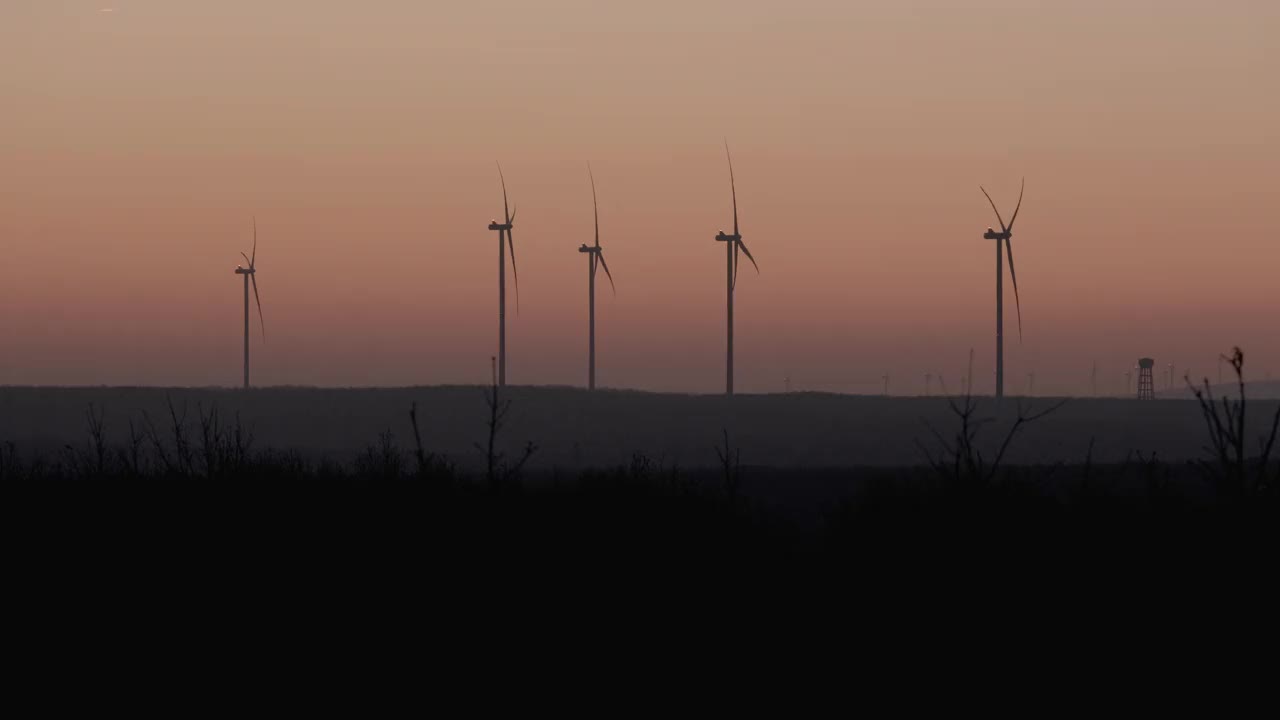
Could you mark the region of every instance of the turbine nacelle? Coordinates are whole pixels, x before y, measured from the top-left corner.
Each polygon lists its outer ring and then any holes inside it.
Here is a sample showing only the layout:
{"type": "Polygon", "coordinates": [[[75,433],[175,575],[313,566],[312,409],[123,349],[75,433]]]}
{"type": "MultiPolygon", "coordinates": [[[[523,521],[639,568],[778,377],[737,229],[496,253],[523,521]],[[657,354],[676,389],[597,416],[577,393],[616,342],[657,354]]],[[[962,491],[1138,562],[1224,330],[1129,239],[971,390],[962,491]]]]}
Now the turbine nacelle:
{"type": "Polygon", "coordinates": [[[715,239],[716,241],[725,242],[737,242],[741,240],[741,234],[727,234],[722,230],[717,233],[715,239]]]}
{"type": "Polygon", "coordinates": [[[238,265],[235,270],[233,274],[253,274],[257,271],[253,268],[245,268],[238,265]]]}
{"type": "Polygon", "coordinates": [[[510,223],[499,223],[495,220],[489,224],[488,229],[498,231],[507,231],[512,229],[513,225],[510,223]]]}
{"type": "Polygon", "coordinates": [[[990,240],[1006,240],[1011,238],[1011,233],[1003,231],[996,231],[992,228],[989,227],[983,237],[990,240]]]}
{"type": "Polygon", "coordinates": [[[596,247],[590,246],[584,243],[580,247],[578,251],[581,253],[597,253],[601,251],[601,247],[596,247]]]}

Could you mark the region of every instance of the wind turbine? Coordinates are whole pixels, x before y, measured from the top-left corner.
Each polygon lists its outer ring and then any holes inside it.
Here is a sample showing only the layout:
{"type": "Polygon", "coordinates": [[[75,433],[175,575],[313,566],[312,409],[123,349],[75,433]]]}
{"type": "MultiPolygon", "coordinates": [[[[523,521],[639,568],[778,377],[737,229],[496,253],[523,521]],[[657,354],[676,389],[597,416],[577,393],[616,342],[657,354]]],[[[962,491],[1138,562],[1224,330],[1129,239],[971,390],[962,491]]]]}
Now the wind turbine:
{"type": "Polygon", "coordinates": [[[595,225],[595,246],[589,246],[585,243],[580,246],[579,252],[588,254],[589,267],[589,390],[595,390],[595,278],[598,265],[602,267],[609,279],[611,285],[616,295],[616,287],[603,256],[600,244],[598,216],[598,205],[593,174],[589,166],[593,197],[593,206],[595,225]]]}
{"type": "Polygon", "coordinates": [[[734,391],[734,364],[733,341],[734,322],[733,305],[738,265],[739,250],[748,257],[759,274],[758,265],[742,240],[739,230],[736,202],[736,187],[729,148],[726,141],[725,148],[729,166],[733,204],[733,234],[727,234],[721,229],[714,240],[726,243],[727,257],[727,353],[726,376],[726,394],[732,396],[734,391]]]}
{"type": "Polygon", "coordinates": [[[505,387],[505,344],[505,263],[506,249],[510,246],[513,277],[515,284],[517,313],[519,312],[518,279],[512,234],[512,230],[515,213],[509,209],[505,181],[499,163],[498,168],[503,191],[504,211],[504,221],[500,223],[494,219],[487,227],[492,231],[499,231],[499,348],[497,363],[497,383],[499,387],[505,387]]]}
{"type": "Polygon", "coordinates": [[[250,315],[249,292],[250,283],[252,282],[254,297],[258,309],[260,320],[260,326],[265,342],[265,328],[256,279],[256,247],[257,241],[256,216],[253,221],[254,241],[251,255],[241,254],[248,263],[248,267],[238,266],[234,272],[244,277],[244,388],[250,388],[250,315]]]}
{"type": "Polygon", "coordinates": [[[1021,342],[1022,328],[1018,291],[1011,244],[1012,231],[1022,200],[1025,183],[1024,177],[1017,205],[1008,225],[1005,224],[994,202],[984,188],[980,188],[989,201],[1000,223],[1001,231],[996,231],[989,226],[984,235],[985,239],[996,240],[996,266],[997,270],[996,305],[996,399],[1002,398],[1004,393],[1003,321],[1003,252],[1008,249],[1010,273],[1013,282],[1018,315],[1019,338],[1021,342]]]}

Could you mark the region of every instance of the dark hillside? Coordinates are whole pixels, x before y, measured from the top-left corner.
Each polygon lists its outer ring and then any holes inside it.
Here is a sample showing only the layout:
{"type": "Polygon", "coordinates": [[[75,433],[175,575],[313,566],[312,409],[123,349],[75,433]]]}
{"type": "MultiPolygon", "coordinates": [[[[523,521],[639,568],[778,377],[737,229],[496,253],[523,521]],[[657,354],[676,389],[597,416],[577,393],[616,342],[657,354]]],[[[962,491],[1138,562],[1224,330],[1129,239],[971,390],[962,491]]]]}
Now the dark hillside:
{"type": "MultiPolygon", "coordinates": [[[[613,466],[628,463],[635,452],[680,467],[711,467],[718,463],[713,448],[727,428],[744,464],[792,468],[917,465],[926,462],[918,444],[932,439],[926,423],[944,429],[953,421],[944,399],[810,394],[739,396],[734,398],[613,391],[588,392],[562,388],[514,387],[505,394],[514,403],[501,442],[513,451],[532,440],[539,448],[530,465],[542,470],[613,466]]],[[[298,452],[307,457],[349,460],[389,430],[403,446],[410,444],[409,407],[418,403],[424,443],[464,467],[476,469],[482,458],[473,445],[484,437],[486,411],[481,387],[430,387],[391,389],[266,388],[249,391],[212,389],[0,387],[0,438],[28,452],[55,453],[83,441],[89,404],[102,411],[107,437],[115,444],[127,439],[130,419],[140,428],[146,416],[161,427],[170,424],[167,400],[194,425],[200,411],[216,407],[224,420],[239,414],[245,426],[252,429],[256,446],[298,452]]],[[[1081,463],[1092,441],[1094,462],[1122,462],[1137,452],[1173,462],[1201,457],[1204,443],[1202,418],[1194,400],[1143,402],[1115,399],[1073,399],[1052,415],[1026,428],[1008,459],[1017,464],[1081,463]]],[[[997,420],[982,437],[994,444],[1012,419],[1020,399],[1011,398],[999,414],[992,400],[982,399],[979,414],[997,420]]],[[[1274,411],[1277,400],[1251,402],[1250,411],[1258,420],[1274,411]]],[[[1020,402],[1033,409],[1048,407],[1054,400],[1037,397],[1020,402]]]]}

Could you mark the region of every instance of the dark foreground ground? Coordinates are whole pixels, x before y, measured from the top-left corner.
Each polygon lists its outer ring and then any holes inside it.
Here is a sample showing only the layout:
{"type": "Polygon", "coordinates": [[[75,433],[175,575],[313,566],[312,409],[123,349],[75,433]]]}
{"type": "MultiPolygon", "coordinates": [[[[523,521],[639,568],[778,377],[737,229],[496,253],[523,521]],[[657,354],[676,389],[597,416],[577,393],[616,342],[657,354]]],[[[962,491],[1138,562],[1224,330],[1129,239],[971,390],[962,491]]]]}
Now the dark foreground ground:
{"type": "MultiPolygon", "coordinates": [[[[363,671],[375,677],[372,687],[421,687],[425,678],[553,674],[574,692],[596,675],[640,674],[644,694],[676,677],[712,677],[739,663],[754,665],[774,685],[781,667],[839,674],[853,655],[920,684],[922,668],[991,676],[994,666],[1045,678],[1047,660],[1071,666],[1082,676],[1129,677],[1138,661],[1121,646],[1146,654],[1187,653],[1193,638],[1231,639],[1262,647],[1259,629],[1274,619],[1280,465],[1273,462],[1262,482],[1239,487],[1214,481],[1205,468],[1148,459],[1110,465],[1011,466],[988,477],[923,468],[857,468],[817,471],[746,466],[694,471],[659,465],[640,456],[625,465],[582,472],[466,473],[404,448],[378,446],[351,465],[319,464],[265,450],[242,456],[226,443],[210,457],[143,459],[140,473],[118,447],[101,464],[93,446],[59,464],[27,465],[7,455],[1,464],[8,545],[6,575],[12,625],[37,629],[35,649],[16,653],[29,665],[117,668],[148,695],[159,682],[179,686],[209,668],[212,703],[229,689],[275,687],[293,672],[306,675],[297,690],[330,699],[363,671]],[[126,653],[142,651],[156,667],[142,675],[126,653]]],[[[1171,662],[1198,675],[1234,656],[1225,649],[1171,662]]],[[[850,682],[847,672],[828,681],[844,690],[850,682]]],[[[1000,670],[1000,692],[1014,678],[1000,670]]]]}
{"type": "MultiPolygon", "coordinates": [[[[419,392],[420,448],[404,402],[417,391],[277,391],[183,395],[170,414],[162,391],[6,391],[6,430],[15,432],[14,411],[42,393],[81,431],[53,450],[7,441],[0,445],[0,483],[14,569],[9,579],[22,595],[71,616],[99,603],[129,602],[131,611],[195,613],[211,623],[244,616],[306,618],[308,633],[332,621],[330,614],[412,612],[433,629],[439,601],[489,608],[513,617],[551,596],[591,612],[687,612],[700,617],[782,596],[785,602],[899,601],[936,620],[973,603],[1025,614],[1067,601],[1123,612],[1134,603],[1165,603],[1211,592],[1222,602],[1275,606],[1274,567],[1280,532],[1280,461],[1225,461],[1204,453],[1210,438],[1195,406],[1176,403],[1074,402],[1009,436],[1017,412],[984,425],[970,451],[956,444],[964,425],[945,403],[913,443],[920,461],[900,464],[764,463],[772,454],[806,452],[822,437],[821,457],[859,457],[869,438],[902,443],[880,424],[930,411],[937,402],[859,398],[670,398],[528,390],[511,393],[516,405],[537,406],[541,394],[578,403],[557,415],[554,404],[498,432],[490,467],[482,393],[465,388],[419,392]],[[339,416],[357,396],[371,403],[349,417],[404,413],[401,431],[364,440],[341,459],[267,444],[242,418],[293,392],[307,400],[307,414],[287,405],[289,417],[339,416]],[[536,461],[567,425],[608,438],[621,421],[600,419],[622,405],[637,412],[625,422],[649,439],[618,460],[583,468],[536,461]],[[1147,426],[1182,427],[1183,455],[1143,450],[1109,460],[1087,441],[1106,428],[1119,428],[1137,444],[1156,441],[1147,426]],[[481,408],[454,422],[479,444],[465,464],[438,449],[446,425],[432,416],[451,392],[481,408]],[[645,422],[716,428],[698,437],[702,464],[685,464],[643,451],[673,430],[645,422]],[[1073,432],[1071,461],[1023,462],[1045,426],[1073,432]],[[131,426],[112,393],[141,393],[155,404],[131,426]],[[763,426],[797,439],[797,449],[767,435],[756,442],[763,426]],[[700,415],[694,423],[663,407],[672,404],[700,415]]],[[[1275,404],[1251,403],[1250,448],[1269,426],[1275,404]]]]}
{"type": "MultiPolygon", "coordinates": [[[[441,572],[545,579],[548,573],[567,572],[578,580],[614,574],[702,583],[717,577],[823,583],[889,575],[901,582],[960,580],[973,573],[1128,583],[1148,573],[1169,578],[1236,567],[1273,568],[1280,511],[1280,464],[1247,467],[1238,485],[1211,465],[1169,463],[1149,457],[1124,463],[1004,467],[976,473],[946,465],[909,468],[788,469],[734,464],[717,469],[681,469],[637,455],[628,464],[579,472],[531,471],[507,460],[492,475],[469,473],[433,456],[390,445],[374,446],[350,465],[314,461],[266,450],[241,453],[229,438],[207,454],[198,447],[106,448],[100,455],[92,442],[57,459],[28,461],[6,448],[0,467],[12,535],[24,552],[59,550],[76,563],[96,557],[115,579],[136,571],[161,576],[194,569],[273,583],[290,576],[358,575],[372,582],[441,572]]],[[[69,567],[60,563],[47,571],[64,574],[69,567]]]]}

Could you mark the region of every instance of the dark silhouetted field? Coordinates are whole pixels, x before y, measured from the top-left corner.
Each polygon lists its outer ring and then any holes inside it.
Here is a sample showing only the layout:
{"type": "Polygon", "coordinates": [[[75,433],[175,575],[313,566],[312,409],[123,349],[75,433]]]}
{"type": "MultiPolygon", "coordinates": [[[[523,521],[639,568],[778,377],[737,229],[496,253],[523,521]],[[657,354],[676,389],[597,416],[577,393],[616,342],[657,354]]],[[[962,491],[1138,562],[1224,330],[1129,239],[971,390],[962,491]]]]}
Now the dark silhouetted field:
{"type": "MultiPolygon", "coordinates": [[[[847,585],[861,598],[891,594],[953,608],[952,592],[977,587],[1018,601],[1036,583],[1051,595],[1104,587],[1108,598],[1125,588],[1177,595],[1189,577],[1219,593],[1252,598],[1269,576],[1280,500],[1280,463],[1209,455],[1205,420],[1195,402],[1076,400],[1023,427],[998,468],[993,463],[1020,409],[1014,399],[987,425],[982,401],[969,427],[981,426],[971,451],[956,452],[960,418],[947,400],[816,395],[699,397],[539,388],[512,389],[510,422],[496,438],[492,470],[486,456],[488,411],[482,390],[473,387],[355,390],[4,389],[0,441],[0,483],[32,597],[72,614],[83,596],[186,593],[220,608],[268,596],[290,597],[289,614],[318,597],[354,598],[422,613],[441,597],[467,604],[498,601],[509,612],[550,589],[583,588],[573,601],[599,610],[644,590],[681,593],[655,599],[664,607],[688,607],[698,588],[732,587],[752,598],[779,592],[795,597],[832,597],[828,590],[847,585]],[[423,445],[419,451],[409,416],[415,402],[423,445]]],[[[1277,402],[1251,402],[1248,444],[1271,427],[1277,402]]],[[[1022,416],[1054,407],[1054,402],[1035,399],[1022,416]]]]}
{"type": "MultiPolygon", "coordinates": [[[[585,392],[577,389],[521,387],[504,391],[513,404],[500,444],[513,453],[531,441],[539,448],[528,464],[531,471],[626,465],[637,452],[663,464],[693,469],[717,466],[715,447],[726,429],[745,466],[800,469],[926,465],[920,445],[933,442],[928,424],[943,430],[953,421],[945,399],[814,394],[744,395],[732,398],[619,391],[585,392]]],[[[85,440],[87,407],[102,411],[106,437],[113,444],[126,440],[129,420],[140,426],[144,413],[161,426],[170,422],[167,400],[194,425],[198,413],[216,407],[224,420],[239,414],[258,448],[295,452],[307,458],[348,462],[389,430],[402,447],[411,445],[410,406],[417,402],[424,446],[466,469],[479,469],[484,457],[474,446],[485,439],[486,408],[480,387],[430,387],[391,389],[270,388],[253,390],[128,388],[0,388],[0,438],[27,453],[55,453],[85,440]]],[[[1010,464],[1082,463],[1092,442],[1094,463],[1120,463],[1139,454],[1175,463],[1203,457],[1204,425],[1195,400],[1161,400],[1146,403],[1115,399],[1073,399],[1053,414],[1026,428],[1009,451],[1010,464]]],[[[1029,410],[1043,409],[1057,402],[1048,398],[1011,399],[999,410],[991,399],[980,399],[979,415],[995,420],[981,437],[992,452],[1020,405],[1029,410]]],[[[1278,400],[1254,401],[1249,408],[1258,420],[1274,412],[1278,400]]]]}

